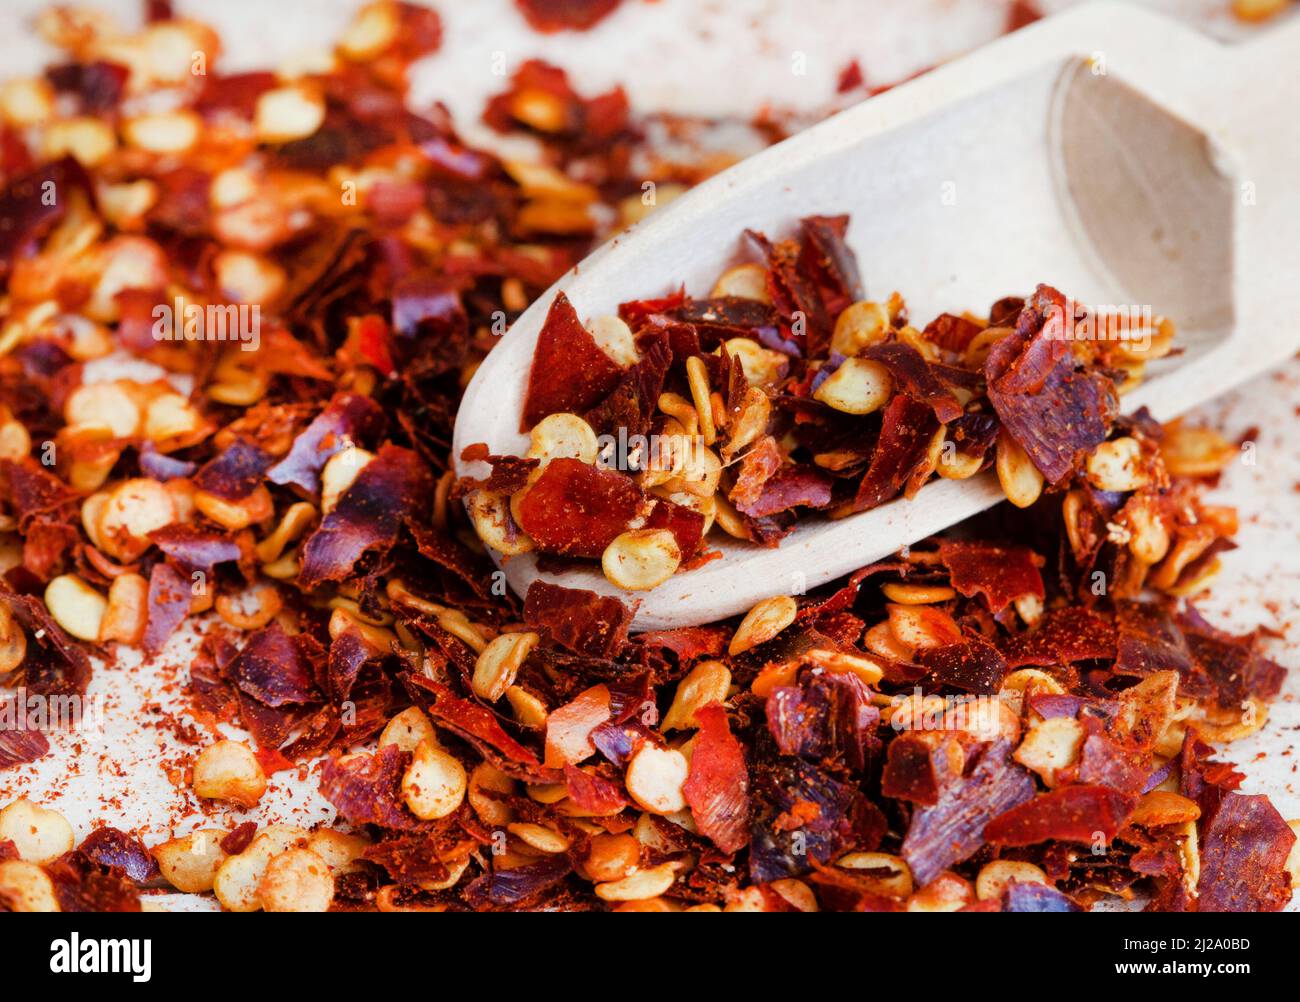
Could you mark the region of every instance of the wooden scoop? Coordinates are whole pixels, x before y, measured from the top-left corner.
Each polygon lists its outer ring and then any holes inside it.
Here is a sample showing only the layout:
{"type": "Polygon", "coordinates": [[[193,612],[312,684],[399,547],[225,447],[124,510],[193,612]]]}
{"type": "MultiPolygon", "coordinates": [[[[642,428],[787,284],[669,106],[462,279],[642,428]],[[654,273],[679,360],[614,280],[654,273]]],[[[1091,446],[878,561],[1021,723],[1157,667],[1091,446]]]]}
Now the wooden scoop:
{"type": "MultiPolygon", "coordinates": [[[[1181,24],[1124,4],[1099,3],[1046,19],[826,121],[712,178],[598,249],[522,315],[480,367],[461,403],[453,449],[484,441],[493,454],[524,454],[529,443],[517,428],[536,337],[556,292],[563,289],[584,319],[615,312],[619,302],[661,295],[685,283],[687,291],[702,296],[737,255],[739,234],[748,227],[783,237],[803,215],[850,213],[849,240],[873,300],[899,289],[918,319],[977,307],[1047,282],[1084,304],[1148,305],[1176,321],[1182,353],[1148,364],[1146,382],[1122,400],[1127,412],[1145,406],[1165,421],[1286,359],[1300,348],[1300,17],[1243,46],[1220,45],[1181,24]]],[[[623,593],[606,581],[598,568],[540,574],[532,553],[500,563],[512,588],[522,596],[535,578],[639,601],[635,630],[702,624],[746,611],[762,598],[812,589],[977,513],[1003,499],[997,479],[987,474],[965,481],[933,480],[912,501],[900,499],[840,521],[809,519],[773,550],[710,536],[723,558],[675,575],[652,592],[623,593]]],[[[456,460],[461,474],[484,475],[484,467],[456,460]]]]}

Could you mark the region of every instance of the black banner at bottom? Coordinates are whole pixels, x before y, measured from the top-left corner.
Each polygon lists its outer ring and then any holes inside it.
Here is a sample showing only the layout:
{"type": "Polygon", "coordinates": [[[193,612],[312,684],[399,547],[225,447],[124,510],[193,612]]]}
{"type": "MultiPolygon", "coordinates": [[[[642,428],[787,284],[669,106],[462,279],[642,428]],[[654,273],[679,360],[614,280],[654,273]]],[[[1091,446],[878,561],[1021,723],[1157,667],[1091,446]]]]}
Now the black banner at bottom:
{"type": "Polygon", "coordinates": [[[809,987],[808,977],[832,979],[867,971],[873,987],[942,991],[945,978],[968,986],[972,972],[1003,973],[1019,984],[1038,974],[1079,987],[1114,981],[1168,979],[1182,988],[1194,980],[1227,992],[1242,978],[1286,976],[1295,966],[1294,927],[1283,917],[1256,915],[1011,915],[902,917],[897,915],[819,916],[798,915],[756,920],[717,919],[703,939],[695,918],[685,929],[659,918],[638,919],[623,915],[427,915],[418,918],[368,914],[298,916],[145,914],[13,916],[4,923],[5,967],[12,984],[49,978],[96,988],[107,983],[124,992],[211,986],[340,990],[401,983],[432,967],[448,973],[454,964],[472,978],[506,963],[515,976],[566,969],[581,982],[608,987],[690,965],[692,990],[712,973],[729,988],[752,980],[760,986],[788,971],[809,987]]]}

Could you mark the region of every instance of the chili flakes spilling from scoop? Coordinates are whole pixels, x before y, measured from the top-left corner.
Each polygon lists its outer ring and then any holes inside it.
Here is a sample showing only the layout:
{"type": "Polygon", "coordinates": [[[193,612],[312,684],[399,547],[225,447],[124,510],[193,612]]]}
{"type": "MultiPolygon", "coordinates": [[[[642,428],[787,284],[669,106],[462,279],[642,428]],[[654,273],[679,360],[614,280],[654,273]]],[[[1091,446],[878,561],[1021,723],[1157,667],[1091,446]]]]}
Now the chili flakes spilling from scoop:
{"type": "MultiPolygon", "coordinates": [[[[0,521],[12,543],[0,586],[0,682],[42,697],[85,694],[96,664],[134,646],[154,655],[189,621],[203,628],[185,680],[200,746],[174,779],[205,805],[252,809],[277,771],[314,763],[335,824],[204,827],[153,845],[106,825],[78,841],[64,818],[24,798],[0,805],[0,910],[137,910],[156,887],[214,896],[225,910],[1076,910],[1113,896],[1165,910],[1278,910],[1297,876],[1294,827],[1211,747],[1258,731],[1285,677],[1255,636],[1227,635],[1188,606],[1231,543],[1236,513],[1201,501],[1196,482],[1220,472],[1236,450],[1210,430],[1119,415],[1119,401],[1149,360],[1171,350],[1172,324],[1156,321],[1143,354],[1129,341],[1065,342],[1058,326],[1088,314],[1050,286],[916,328],[898,295],[868,300],[841,216],[809,217],[788,240],[747,233],[749,254],[701,298],[680,291],[630,302],[586,324],[562,296],[550,304],[521,419],[533,438],[528,457],[468,451],[483,475],[457,481],[448,453],[461,388],[510,320],[584,255],[609,213],[639,192],[643,134],[621,91],[584,98],[555,66],[525,63],[486,110],[488,124],[542,141],[546,163],[506,161],[464,144],[440,110],[418,115],[404,105],[407,68],[442,42],[435,12],[383,0],[364,6],[325,67],[290,76],[221,73],[215,34],[158,6],[137,34],[50,10],[39,26],[69,62],[0,92],[0,264],[6,295],[0,339],[0,521]],[[639,589],[707,557],[710,532],[773,547],[801,521],[907,501],[934,476],[964,478],[995,466],[1011,504],[807,596],[772,595],[742,620],[633,635],[631,603],[542,581],[515,598],[488,556],[540,551],[555,571],[598,557],[639,589]],[[167,378],[92,378],[89,363],[112,356],[155,364],[167,378]],[[175,336],[153,335],[154,306],[177,309],[175,336]],[[237,307],[257,303],[263,313],[255,345],[237,307]],[[172,109],[145,113],[140,99],[165,89],[172,109]],[[218,307],[227,337],[202,337],[218,307]],[[210,56],[206,77],[189,72],[194,51],[210,56]],[[215,725],[240,725],[250,738],[226,739],[215,725]]],[[[545,30],[590,27],[616,3],[519,4],[545,30]]],[[[45,735],[0,723],[0,770],[52,754],[45,735]]],[[[663,188],[700,177],[666,165],[663,188]]]]}

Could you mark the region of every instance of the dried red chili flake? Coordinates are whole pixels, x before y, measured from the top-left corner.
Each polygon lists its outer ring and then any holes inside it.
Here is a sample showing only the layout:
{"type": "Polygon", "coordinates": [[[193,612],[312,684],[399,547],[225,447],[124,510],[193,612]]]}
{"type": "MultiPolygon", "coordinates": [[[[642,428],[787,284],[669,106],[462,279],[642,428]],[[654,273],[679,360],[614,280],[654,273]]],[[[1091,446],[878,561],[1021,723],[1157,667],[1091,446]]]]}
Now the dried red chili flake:
{"type": "Polygon", "coordinates": [[[520,743],[507,732],[492,711],[481,705],[459,697],[445,686],[434,683],[422,683],[423,688],[434,696],[434,702],[427,707],[427,712],[439,724],[473,744],[483,754],[493,753],[489,758],[501,769],[509,774],[522,776],[531,782],[555,782],[558,777],[552,770],[544,768],[534,752],[520,743]]]}
{"type": "Polygon", "coordinates": [[[0,194],[0,217],[6,224],[0,231],[0,279],[8,276],[15,259],[47,234],[66,214],[76,191],[90,192],[90,181],[85,171],[74,158],[66,157],[58,161],[40,166],[11,179],[0,194]],[[56,191],[59,197],[50,197],[56,191]]]}
{"type": "MultiPolygon", "coordinates": [[[[0,770],[39,760],[49,752],[50,748],[48,740],[42,732],[7,723],[0,727],[0,770]]],[[[18,712],[22,712],[24,708],[18,707],[18,712]]]]}
{"type": "Polygon", "coordinates": [[[811,216],[803,218],[800,223],[805,242],[800,255],[799,265],[811,275],[818,289],[821,304],[830,316],[837,315],[853,302],[862,299],[863,291],[856,256],[845,240],[850,218],[846,215],[830,216],[811,216]]]}
{"type": "Polygon", "coordinates": [[[582,770],[573,765],[566,763],[563,768],[565,784],[569,798],[578,809],[599,816],[614,814],[622,810],[629,802],[620,783],[599,774],[582,770]]]}
{"type": "Polygon", "coordinates": [[[1006,638],[1001,642],[1001,649],[1010,667],[1067,665],[1078,661],[1116,657],[1116,631],[1111,621],[1100,614],[1079,607],[1065,607],[1050,611],[1035,629],[1006,638]]]}
{"type": "Polygon", "coordinates": [[[512,78],[509,90],[488,100],[482,119],[495,130],[506,132],[522,129],[544,136],[563,157],[600,151],[608,159],[614,159],[609,146],[631,130],[630,111],[626,96],[621,87],[589,99],[582,98],[572,87],[564,70],[539,60],[524,62],[512,78]]]}
{"type": "Polygon", "coordinates": [[[575,459],[562,458],[551,461],[518,503],[519,525],[536,543],[540,550],[561,555],[598,558],[613,539],[625,530],[646,505],[644,496],[631,480],[619,472],[600,470],[575,459]]]}
{"type": "Polygon", "coordinates": [[[1114,384],[1102,371],[1086,369],[1074,356],[1064,328],[1074,309],[1060,292],[1041,284],[1018,316],[1014,332],[993,345],[984,367],[989,399],[1008,432],[1049,482],[1057,485],[1078,469],[1081,457],[1105,440],[1119,407],[1114,384]]]}
{"type": "Polygon", "coordinates": [[[159,874],[157,862],[137,837],[114,828],[105,826],[95,829],[76,849],[93,863],[119,872],[134,884],[143,885],[157,878],[159,874]]]}
{"type": "Polygon", "coordinates": [[[309,590],[327,581],[339,581],[352,574],[362,557],[385,553],[395,545],[403,524],[424,520],[423,512],[431,493],[431,479],[428,469],[413,451],[392,445],[384,445],[370,462],[362,468],[355,481],[304,544],[302,550],[302,567],[298,580],[299,586],[309,590]]]}
{"type": "Polygon", "coordinates": [[[79,850],[74,850],[43,866],[53,885],[60,912],[141,912],[140,896],[136,887],[122,869],[101,865],[79,850]]]}
{"type": "Polygon", "coordinates": [[[1105,786],[1132,795],[1139,795],[1147,791],[1150,770],[1150,755],[1119,743],[1102,732],[1102,726],[1095,718],[1085,717],[1085,727],[1089,733],[1081,748],[1071,780],[1081,784],[1105,786]]]}
{"type": "Polygon", "coordinates": [[[1189,651],[1197,666],[1207,674],[1217,690],[1219,706],[1239,708],[1247,698],[1271,699],[1279,695],[1287,670],[1255,650],[1257,639],[1253,636],[1236,637],[1210,628],[1196,617],[1185,616],[1182,621],[1189,651]]]}
{"type": "Polygon", "coordinates": [[[162,482],[176,478],[185,478],[191,476],[197,468],[197,464],[191,461],[178,459],[158,452],[151,443],[147,442],[139,448],[138,459],[140,470],[143,475],[162,482]]]}
{"type": "Polygon", "coordinates": [[[397,361],[404,364],[417,363],[435,373],[452,370],[463,363],[468,347],[468,318],[462,301],[459,282],[427,270],[417,270],[404,275],[397,280],[391,293],[392,305],[391,323],[393,348],[397,361]]]}
{"type": "Polygon", "coordinates": [[[395,745],[388,745],[369,755],[359,755],[327,759],[321,770],[321,791],[323,796],[338,809],[340,815],[353,824],[376,824],[390,830],[409,831],[426,827],[428,823],[420,821],[405,805],[401,790],[401,779],[410,763],[411,755],[395,745]]]}
{"type": "Polygon", "coordinates": [[[946,785],[960,773],[965,761],[965,754],[961,740],[951,732],[939,730],[929,731],[910,730],[901,733],[890,742],[881,779],[881,791],[884,796],[927,806],[937,805],[946,785]]]}
{"type": "Polygon", "coordinates": [[[420,556],[432,562],[452,575],[467,587],[471,594],[485,601],[491,597],[492,567],[489,560],[481,554],[474,552],[454,538],[447,534],[414,522],[410,528],[420,556]]]}
{"type": "Polygon", "coordinates": [[[161,650],[179,625],[189,613],[193,597],[191,581],[168,563],[160,562],[154,565],[150,572],[148,595],[148,617],[145,635],[142,643],[145,651],[152,654],[161,650]]]}
{"type": "Polygon", "coordinates": [[[534,629],[545,630],[553,642],[575,653],[595,657],[609,657],[617,655],[625,646],[633,612],[625,605],[616,599],[579,589],[571,589],[538,580],[532,583],[525,598],[524,621],[534,629]]]}
{"type": "Polygon", "coordinates": [[[623,376],[623,370],[603,352],[581,322],[568,297],[562,292],[556,294],[538,337],[531,366],[521,420],[521,431],[526,431],[550,413],[582,412],[596,406],[615,390],[623,376]]]}
{"type": "Polygon", "coordinates": [[[0,460],[0,481],[5,485],[7,498],[18,516],[20,529],[38,515],[62,512],[78,501],[78,494],[47,468],[26,457],[20,461],[8,459],[0,460]]]}
{"type": "Polygon", "coordinates": [[[1027,596],[1043,599],[1046,595],[1040,569],[1041,561],[1028,546],[1004,546],[981,541],[944,540],[939,543],[939,556],[949,574],[951,586],[967,598],[980,594],[993,614],[999,613],[1017,599],[1027,596]]]}
{"type": "Polygon", "coordinates": [[[1051,840],[1093,843],[1100,837],[1108,841],[1114,838],[1137,802],[1138,797],[1105,786],[1095,785],[1072,785],[1039,794],[1032,799],[1011,808],[990,821],[984,830],[984,838],[994,845],[1025,846],[1051,840]]]}
{"type": "Polygon", "coordinates": [[[319,490],[319,475],[328,459],[349,446],[371,447],[386,431],[386,418],[381,408],[371,398],[356,393],[342,392],[334,395],[326,406],[294,440],[287,455],[266,470],[266,479],[276,484],[296,486],[309,493],[319,490]]]}
{"type": "Polygon", "coordinates": [[[855,58],[843,67],[837,79],[836,92],[840,94],[845,94],[865,86],[865,79],[859,62],[855,58]]]}
{"type": "Polygon", "coordinates": [[[636,636],[635,641],[641,648],[670,652],[677,660],[680,665],[688,665],[701,658],[720,656],[725,649],[732,632],[724,626],[703,626],[644,632],[636,636]]]}
{"type": "Polygon", "coordinates": [[[1012,0],[1008,12],[1005,32],[1010,33],[1028,25],[1042,18],[1042,14],[1037,5],[1029,0],[1012,0]]]}
{"type": "Polygon", "coordinates": [[[699,548],[704,533],[705,519],[701,513],[685,506],[662,498],[649,499],[652,506],[645,518],[643,529],[666,529],[672,534],[684,561],[689,559],[699,548]]]}
{"type": "Polygon", "coordinates": [[[489,476],[481,479],[463,478],[458,482],[454,493],[458,496],[473,490],[482,490],[490,493],[511,495],[521,490],[527,485],[530,474],[540,465],[540,460],[510,456],[498,456],[490,454],[483,443],[475,443],[462,450],[461,458],[467,462],[485,462],[492,468],[489,476]]]}
{"type": "Polygon", "coordinates": [[[538,898],[567,877],[572,870],[572,864],[565,854],[554,854],[543,857],[535,862],[505,869],[495,869],[471,881],[462,892],[463,901],[475,908],[485,910],[513,908],[536,902],[538,898]]]}
{"type": "Polygon", "coordinates": [[[1286,862],[1297,837],[1267,797],[1258,795],[1250,796],[1228,792],[1210,814],[1201,818],[1200,853],[1201,872],[1197,890],[1197,906],[1200,911],[1276,911],[1287,905],[1292,893],[1286,862]]]}
{"type": "Polygon", "coordinates": [[[1001,910],[1005,912],[1025,912],[1029,913],[1052,912],[1081,912],[1082,908],[1059,890],[1048,885],[1028,882],[1014,881],[1008,885],[1001,898],[1001,910]]]}
{"type": "Polygon", "coordinates": [[[896,394],[887,405],[883,414],[882,430],[868,469],[861,481],[850,508],[851,512],[861,512],[875,507],[895,497],[926,459],[933,438],[940,426],[934,415],[932,408],[904,394],[896,394]]]}
{"type": "MultiPolygon", "coordinates": [[[[383,660],[381,656],[355,626],[350,626],[331,639],[329,650],[324,687],[329,698],[337,703],[348,700],[359,677],[365,667],[383,660]]],[[[311,701],[309,697],[300,701],[304,702],[311,701]]]]}
{"type": "Polygon", "coordinates": [[[606,435],[629,442],[649,432],[674,354],[662,338],[642,347],[640,360],[624,372],[618,384],[610,395],[582,416],[599,436],[606,435]]]}
{"type": "Polygon", "coordinates": [[[247,821],[238,825],[220,840],[220,848],[229,855],[237,855],[243,852],[251,844],[257,833],[257,822],[247,821]]]}
{"type": "Polygon", "coordinates": [[[837,759],[856,770],[865,770],[882,747],[874,732],[880,720],[880,712],[872,703],[871,692],[861,680],[852,674],[815,672],[805,669],[800,672],[796,685],[775,688],[767,698],[765,709],[767,727],[781,753],[814,760],[837,759]]]}
{"type": "Polygon", "coordinates": [[[6,679],[8,685],[23,685],[32,695],[46,696],[84,694],[91,677],[91,664],[86,654],[52,617],[43,602],[31,596],[15,594],[0,585],[0,599],[7,603],[15,620],[21,627],[26,637],[27,654],[20,668],[6,679]]]}
{"type": "Polygon", "coordinates": [[[882,812],[853,785],[804,760],[782,756],[759,761],[751,775],[755,815],[751,828],[749,859],[750,880],[759,883],[806,874],[818,864],[827,864],[851,849],[875,850],[886,832],[887,824],[882,812]]]}
{"type": "Polygon", "coordinates": [[[427,831],[385,838],[364,850],[364,858],[382,867],[392,879],[401,884],[412,884],[446,880],[451,874],[450,866],[463,862],[478,846],[477,840],[466,835],[462,811],[440,820],[427,831]]]}
{"type": "Polygon", "coordinates": [[[731,732],[725,709],[720,703],[711,703],[696,710],[695,717],[699,727],[694,741],[689,773],[682,790],[700,833],[706,836],[723,852],[734,853],[745,845],[749,838],[749,779],[743,747],[731,732]]]}
{"type": "Polygon", "coordinates": [[[545,33],[550,33],[567,30],[580,31],[588,30],[611,13],[618,7],[621,0],[515,0],[516,4],[534,30],[545,33]]]}
{"type": "Polygon", "coordinates": [[[926,684],[968,693],[990,695],[997,693],[1009,669],[1006,661],[994,646],[977,634],[968,634],[964,642],[918,651],[915,658],[917,664],[927,670],[926,684]]]}
{"type": "MultiPolygon", "coordinates": [[[[670,314],[687,303],[687,297],[683,286],[668,296],[623,302],[619,305],[618,314],[631,328],[634,332],[639,331],[653,316],[670,314]]],[[[695,353],[699,353],[697,344],[695,353]]]]}
{"type": "Polygon", "coordinates": [[[306,634],[289,636],[277,622],[272,624],[251,634],[245,646],[226,668],[225,675],[245,693],[270,707],[312,702],[321,698],[315,683],[314,657],[321,657],[320,645],[306,634]]]}
{"type": "Polygon", "coordinates": [[[192,478],[193,485],[198,489],[229,501],[237,501],[247,497],[260,485],[271,463],[271,457],[262,450],[250,443],[237,439],[217,457],[202,466],[192,478]]]}
{"type": "Polygon", "coordinates": [[[547,717],[545,741],[545,763],[548,768],[558,769],[567,764],[576,764],[591,756],[595,750],[592,740],[593,731],[610,721],[612,716],[610,692],[608,685],[600,684],[583,691],[575,698],[552,711],[547,717]]]}
{"type": "Polygon", "coordinates": [[[101,60],[91,62],[64,64],[47,68],[45,72],[46,80],[58,91],[72,96],[85,115],[104,115],[114,110],[121,100],[129,72],[128,68],[122,65],[101,60]]]}
{"type": "Polygon", "coordinates": [[[741,458],[735,484],[728,495],[730,500],[742,510],[756,502],[762,496],[764,485],[782,467],[783,459],[775,438],[767,434],[757,441],[741,458]]]}
{"type": "Polygon", "coordinates": [[[876,361],[888,369],[893,379],[909,396],[930,406],[939,421],[945,423],[957,420],[963,413],[963,407],[937,374],[938,370],[925,359],[915,347],[899,342],[886,342],[870,345],[860,356],[876,361]]]}
{"type": "Polygon", "coordinates": [[[944,779],[937,804],[918,808],[913,814],[904,839],[901,852],[919,886],[924,886],[945,870],[975,854],[987,840],[986,827],[992,820],[1033,797],[1036,789],[1032,775],[1011,759],[1010,741],[989,742],[974,750],[968,760],[965,774],[944,779]]]}
{"type": "Polygon", "coordinates": [[[806,508],[816,510],[828,508],[832,502],[835,480],[819,468],[808,464],[783,465],[766,479],[756,497],[747,503],[736,502],[737,509],[745,515],[757,519],[787,512],[797,508],[806,508]]]}
{"type": "Polygon", "coordinates": [[[964,351],[970,343],[984,328],[970,319],[948,313],[942,313],[928,324],[923,331],[925,338],[944,349],[955,353],[964,351]]]}
{"type": "Polygon", "coordinates": [[[1189,677],[1195,672],[1195,666],[1186,639],[1171,613],[1161,605],[1125,600],[1116,603],[1117,640],[1114,669],[1118,673],[1144,676],[1158,671],[1175,670],[1182,677],[1189,677]]]}
{"type": "Polygon", "coordinates": [[[153,531],[149,535],[149,539],[182,571],[192,577],[196,572],[210,579],[217,564],[239,561],[242,555],[239,545],[229,533],[219,530],[194,526],[182,523],[175,523],[153,531]]]}

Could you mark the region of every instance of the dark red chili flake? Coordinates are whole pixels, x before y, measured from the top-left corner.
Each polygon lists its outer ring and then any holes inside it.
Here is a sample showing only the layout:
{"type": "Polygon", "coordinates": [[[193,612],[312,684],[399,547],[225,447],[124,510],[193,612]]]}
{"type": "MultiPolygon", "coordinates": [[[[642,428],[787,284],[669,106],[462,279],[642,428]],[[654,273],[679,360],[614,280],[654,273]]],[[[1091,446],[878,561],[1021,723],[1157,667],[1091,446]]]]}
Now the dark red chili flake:
{"type": "Polygon", "coordinates": [[[402,777],[411,760],[411,755],[395,745],[388,745],[369,755],[330,759],[323,764],[321,775],[321,791],[323,796],[335,806],[343,817],[354,824],[376,824],[388,829],[405,832],[427,826],[413,815],[405,805],[400,787],[402,777]]]}
{"type": "Polygon", "coordinates": [[[1017,805],[994,818],[984,829],[984,838],[995,845],[1024,846],[1051,840],[1080,842],[1090,844],[1100,839],[1108,841],[1114,838],[1137,802],[1137,797],[1109,787],[1097,785],[1073,785],[1038,794],[1033,799],[1017,805]]]}
{"type": "Polygon", "coordinates": [[[143,644],[145,650],[150,653],[156,653],[161,650],[172,634],[189,612],[194,595],[191,580],[167,563],[161,562],[154,565],[150,573],[148,596],[149,613],[143,644]]]}
{"type": "Polygon", "coordinates": [[[545,633],[553,642],[575,653],[593,657],[610,657],[616,655],[625,647],[633,611],[616,599],[579,589],[571,589],[538,580],[531,584],[525,599],[524,620],[530,626],[545,633]]]}
{"type": "Polygon", "coordinates": [[[509,456],[496,456],[489,453],[486,446],[480,442],[464,448],[461,458],[468,462],[484,462],[490,466],[491,471],[488,477],[480,479],[464,478],[458,483],[455,493],[461,495],[473,490],[481,490],[495,494],[511,495],[523,489],[527,484],[530,475],[539,465],[540,460],[509,456]]]}
{"type": "Polygon", "coordinates": [[[956,540],[942,540],[939,545],[939,555],[950,576],[951,586],[967,598],[981,594],[992,613],[999,613],[1015,600],[1027,596],[1042,599],[1045,595],[1043,580],[1039,569],[1040,563],[1033,551],[1027,546],[1002,546],[992,543],[956,540]]]}
{"type": "Polygon", "coordinates": [[[72,63],[49,67],[46,71],[46,78],[56,90],[73,96],[85,115],[102,115],[112,111],[120,102],[129,73],[127,66],[100,60],[86,63],[72,63]]]}
{"type": "Polygon", "coordinates": [[[597,405],[614,391],[623,375],[622,369],[603,352],[583,325],[568,298],[560,291],[553,301],[537,340],[521,417],[521,430],[526,431],[551,413],[583,412],[597,405]]]}
{"type": "Polygon", "coordinates": [[[782,756],[759,762],[751,775],[754,810],[749,853],[750,878],[758,883],[805,874],[819,864],[827,864],[851,849],[875,850],[886,832],[887,822],[878,808],[854,786],[802,759],[782,756]]]}
{"type": "MultiPolygon", "coordinates": [[[[662,338],[642,347],[640,360],[626,371],[611,394],[583,415],[598,436],[608,436],[630,443],[649,432],[674,354],[662,338]]],[[[627,461],[626,454],[615,457],[618,461],[627,461]]],[[[622,448],[621,452],[628,452],[631,446],[622,448]]]]}
{"type": "Polygon", "coordinates": [[[885,796],[926,806],[936,806],[947,784],[960,774],[965,762],[965,753],[961,741],[953,733],[941,730],[909,730],[901,733],[890,742],[881,780],[881,792],[885,796]]]}
{"type": "Polygon", "coordinates": [[[626,530],[645,505],[642,493],[631,480],[619,472],[601,470],[575,459],[562,458],[551,461],[517,504],[520,526],[542,551],[563,555],[598,558],[613,539],[626,530]]]}
{"type": "Polygon", "coordinates": [[[248,821],[238,825],[220,840],[220,849],[229,855],[238,855],[248,848],[256,835],[258,826],[256,822],[248,821]]]}
{"type": "Polygon", "coordinates": [[[535,753],[508,734],[491,711],[480,705],[456,696],[445,686],[430,684],[424,687],[434,695],[434,702],[426,708],[435,721],[473,744],[482,751],[487,748],[504,758],[497,763],[501,769],[503,760],[506,764],[503,771],[514,773],[522,771],[534,781],[550,772],[542,767],[535,753]]]}
{"type": "Polygon", "coordinates": [[[1081,456],[1105,440],[1117,412],[1118,402],[1113,382],[1102,372],[1086,369],[1074,356],[1065,325],[1073,320],[1072,307],[1058,291],[1042,284],[1018,316],[1014,332],[995,343],[984,366],[989,399],[1006,429],[1051,484],[1058,484],[1079,467],[1081,456]]]}
{"type": "Polygon", "coordinates": [[[1035,796],[1035,784],[1030,773],[1011,760],[1010,742],[998,741],[986,745],[974,752],[964,775],[949,778],[942,786],[937,804],[918,808],[913,814],[904,839],[901,852],[919,885],[924,886],[948,868],[971,857],[987,841],[986,827],[992,820],[1035,796]]]}
{"type": "Polygon", "coordinates": [[[1083,910],[1066,895],[1055,888],[1048,885],[1028,882],[1012,881],[1003,893],[1001,901],[1002,912],[1078,912],[1083,910]]]}
{"type": "Polygon", "coordinates": [[[463,891],[464,900],[473,907],[487,909],[517,907],[533,901],[571,873],[572,865],[565,854],[552,854],[533,862],[505,869],[495,869],[471,881],[463,891]]]}
{"type": "Polygon", "coordinates": [[[1201,867],[1197,901],[1198,911],[1279,911],[1291,898],[1292,890],[1286,862],[1297,837],[1267,797],[1229,792],[1212,811],[1201,819],[1200,854],[1201,867]]]}
{"type": "Polygon", "coordinates": [[[159,869],[156,861],[145,848],[139,838],[111,827],[101,827],[92,831],[78,847],[78,851],[92,862],[119,872],[136,885],[143,885],[159,877],[159,869]]]}
{"type": "Polygon", "coordinates": [[[910,396],[929,405],[940,422],[947,423],[955,420],[963,414],[962,406],[937,373],[936,369],[913,346],[899,342],[884,342],[869,346],[861,355],[882,365],[889,371],[896,385],[910,396]]]}
{"type": "Polygon", "coordinates": [[[775,688],[767,698],[765,710],[768,729],[781,753],[814,760],[839,759],[852,769],[865,770],[882,745],[874,733],[881,714],[872,703],[870,689],[854,675],[843,673],[830,674],[805,670],[799,676],[797,685],[775,688]]]}
{"type": "Polygon", "coordinates": [[[431,493],[430,473],[413,451],[385,444],[370,462],[362,468],[355,481],[304,544],[302,566],[298,581],[304,589],[311,589],[324,582],[341,580],[354,572],[362,557],[384,554],[395,545],[403,524],[425,520],[431,493]]]}
{"type": "Polygon", "coordinates": [[[11,179],[0,194],[0,218],[5,224],[0,230],[0,278],[7,278],[15,258],[51,230],[66,214],[75,190],[90,191],[90,182],[83,168],[70,156],[61,160],[38,167],[11,179]]]}
{"type": "Polygon", "coordinates": [[[308,493],[319,489],[319,475],[328,459],[349,446],[371,447],[385,432],[386,420],[382,410],[371,398],[359,394],[343,392],[334,395],[324,409],[301,434],[296,436],[288,454],[280,461],[266,470],[266,478],[276,484],[297,486],[308,493]]]}
{"type": "Polygon", "coordinates": [[[140,898],[136,886],[121,868],[101,865],[79,850],[74,850],[43,866],[52,883],[60,912],[141,912],[140,898]]]}
{"type": "Polygon", "coordinates": [[[969,634],[964,642],[917,651],[915,658],[916,663],[927,670],[926,684],[973,694],[993,695],[997,693],[1009,669],[1005,660],[995,647],[977,634],[969,634]]]}
{"type": "Polygon", "coordinates": [[[240,561],[242,552],[237,542],[225,531],[179,523],[175,523],[150,532],[149,538],[176,566],[180,571],[192,578],[196,573],[210,579],[217,564],[240,561]]]}
{"type": "MultiPolygon", "coordinates": [[[[50,748],[48,740],[42,732],[8,724],[0,727],[0,770],[39,760],[48,753],[50,748]]],[[[16,710],[25,712],[25,708],[20,706],[16,710]]]]}
{"type": "Polygon", "coordinates": [[[895,497],[927,457],[933,437],[940,427],[931,407],[900,393],[893,397],[884,409],[882,430],[868,469],[861,481],[851,507],[854,513],[871,509],[895,497]]]}
{"type": "Polygon", "coordinates": [[[311,702],[319,698],[312,661],[313,646],[319,652],[319,643],[305,635],[289,636],[276,622],[251,634],[244,647],[228,666],[224,674],[240,689],[263,704],[273,707],[311,702]]]}
{"type": "Polygon", "coordinates": [[[747,843],[749,836],[749,777],[743,748],[731,732],[725,709],[718,703],[711,703],[695,710],[695,719],[699,726],[693,745],[688,778],[681,788],[700,833],[706,836],[723,852],[734,853],[747,843]]]}
{"type": "Polygon", "coordinates": [[[563,770],[565,784],[569,798],[579,810],[590,812],[596,816],[615,814],[628,805],[622,784],[597,773],[585,771],[567,763],[563,770]]]}
{"type": "Polygon", "coordinates": [[[514,0],[533,30],[546,33],[568,30],[579,31],[588,30],[611,13],[618,7],[620,0],[514,0]]]}
{"type": "Polygon", "coordinates": [[[1012,669],[1028,665],[1067,665],[1078,661],[1102,658],[1114,658],[1116,649],[1116,631],[1109,619],[1084,608],[1067,607],[1050,611],[1035,629],[1003,639],[1001,649],[1012,669]]]}

